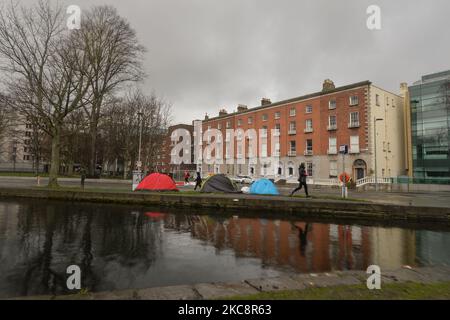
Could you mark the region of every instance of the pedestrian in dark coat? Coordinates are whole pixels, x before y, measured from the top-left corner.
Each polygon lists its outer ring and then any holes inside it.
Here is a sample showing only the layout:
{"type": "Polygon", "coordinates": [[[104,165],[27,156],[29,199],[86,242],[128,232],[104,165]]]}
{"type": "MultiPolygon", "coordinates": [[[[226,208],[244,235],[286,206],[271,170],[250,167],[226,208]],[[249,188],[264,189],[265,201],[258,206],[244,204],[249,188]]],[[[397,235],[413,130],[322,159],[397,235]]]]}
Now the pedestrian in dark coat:
{"type": "Polygon", "coordinates": [[[197,172],[197,175],[195,180],[196,184],[194,190],[195,191],[198,189],[196,188],[201,188],[202,186],[202,180],[200,172],[197,172]]]}
{"type": "Polygon", "coordinates": [[[306,181],[307,174],[304,163],[302,163],[299,168],[299,177],[298,182],[299,180],[299,186],[291,192],[290,196],[292,196],[298,191],[300,191],[304,186],[306,197],[309,197],[307,184],[306,181]]]}

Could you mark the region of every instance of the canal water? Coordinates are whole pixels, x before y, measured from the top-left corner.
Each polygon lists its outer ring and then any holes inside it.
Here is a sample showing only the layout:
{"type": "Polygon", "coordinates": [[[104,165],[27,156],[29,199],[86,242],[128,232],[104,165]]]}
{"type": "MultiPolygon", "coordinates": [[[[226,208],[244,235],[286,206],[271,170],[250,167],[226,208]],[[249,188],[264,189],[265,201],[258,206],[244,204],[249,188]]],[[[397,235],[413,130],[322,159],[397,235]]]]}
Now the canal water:
{"type": "Polygon", "coordinates": [[[0,298],[49,294],[66,294],[67,266],[78,265],[82,271],[82,287],[92,292],[223,281],[235,281],[252,278],[277,276],[282,274],[327,272],[335,270],[362,270],[375,263],[383,269],[394,269],[404,265],[419,266],[450,264],[450,232],[335,224],[309,223],[302,221],[266,218],[251,218],[234,214],[221,215],[214,212],[197,214],[116,206],[84,204],[67,204],[55,202],[0,200],[0,298]]]}

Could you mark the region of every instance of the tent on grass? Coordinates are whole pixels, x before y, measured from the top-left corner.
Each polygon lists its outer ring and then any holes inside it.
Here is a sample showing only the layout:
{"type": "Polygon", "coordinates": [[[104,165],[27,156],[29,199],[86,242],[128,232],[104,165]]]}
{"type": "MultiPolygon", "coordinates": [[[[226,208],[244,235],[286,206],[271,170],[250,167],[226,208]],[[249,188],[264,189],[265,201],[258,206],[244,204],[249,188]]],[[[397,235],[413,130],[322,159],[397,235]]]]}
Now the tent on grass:
{"type": "Polygon", "coordinates": [[[279,195],[279,192],[277,188],[273,182],[268,179],[263,178],[254,182],[250,187],[250,194],[261,195],[279,195]]]}
{"type": "Polygon", "coordinates": [[[175,182],[168,175],[157,173],[153,173],[143,179],[136,189],[136,191],[179,191],[176,186],[175,182]]]}
{"type": "Polygon", "coordinates": [[[206,180],[205,180],[201,189],[200,192],[205,193],[240,193],[240,192],[237,187],[226,175],[222,174],[217,174],[210,177],[206,180]]]}

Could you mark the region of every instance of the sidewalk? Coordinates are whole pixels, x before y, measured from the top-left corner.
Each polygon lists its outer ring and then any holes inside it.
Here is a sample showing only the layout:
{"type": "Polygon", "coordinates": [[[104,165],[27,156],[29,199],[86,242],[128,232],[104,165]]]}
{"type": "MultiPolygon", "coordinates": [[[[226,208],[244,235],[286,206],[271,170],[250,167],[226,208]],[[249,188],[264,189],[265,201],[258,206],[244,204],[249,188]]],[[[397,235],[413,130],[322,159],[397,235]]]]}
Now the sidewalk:
{"type": "MultiPolygon", "coordinates": [[[[349,190],[349,198],[355,200],[361,200],[368,201],[379,204],[386,204],[423,207],[435,207],[450,208],[450,192],[445,191],[435,192],[396,192],[378,191],[380,192],[371,191],[357,192],[353,190],[349,190]]],[[[85,185],[86,191],[122,192],[127,193],[131,192],[131,181],[127,180],[93,179],[87,179],[85,185]]],[[[0,176],[0,188],[33,188],[37,187],[37,182],[36,178],[28,177],[8,177],[0,176]]],[[[334,200],[340,199],[341,196],[339,187],[335,189],[327,188],[316,188],[310,186],[310,193],[313,197],[313,199],[334,200]]],[[[80,179],[72,178],[60,178],[59,182],[62,187],[76,188],[80,187],[80,179]]],[[[279,187],[280,194],[286,197],[295,186],[288,185],[279,187]]],[[[180,192],[193,191],[193,186],[179,186],[180,192]]],[[[48,182],[48,178],[41,178],[40,185],[45,186],[48,182]]],[[[302,190],[295,195],[304,198],[304,191],[302,190]]]]}
{"type": "Polygon", "coordinates": [[[134,289],[115,291],[57,296],[45,296],[16,298],[12,300],[30,300],[206,300],[231,298],[244,299],[249,296],[257,298],[259,294],[267,294],[281,292],[300,292],[315,288],[322,288],[332,290],[337,287],[343,289],[348,288],[349,294],[356,288],[365,290],[369,294],[381,293],[384,286],[412,283],[425,285],[439,284],[448,287],[450,280],[450,267],[436,267],[414,268],[409,267],[390,271],[381,270],[381,290],[370,291],[366,286],[368,275],[365,271],[342,271],[319,274],[307,274],[285,275],[280,277],[270,278],[251,279],[239,282],[229,283],[205,283],[190,285],[184,285],[143,289],[134,289]]]}

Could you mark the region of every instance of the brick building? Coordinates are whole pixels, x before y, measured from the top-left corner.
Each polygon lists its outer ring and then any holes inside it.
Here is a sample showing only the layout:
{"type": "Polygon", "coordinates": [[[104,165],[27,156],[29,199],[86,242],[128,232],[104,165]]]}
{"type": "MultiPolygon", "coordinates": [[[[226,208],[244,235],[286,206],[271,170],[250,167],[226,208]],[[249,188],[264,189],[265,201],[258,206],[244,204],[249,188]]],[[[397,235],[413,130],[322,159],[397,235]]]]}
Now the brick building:
{"type": "Polygon", "coordinates": [[[177,179],[182,179],[182,175],[185,170],[191,171],[191,175],[196,169],[196,165],[194,164],[193,151],[194,146],[192,140],[191,145],[191,155],[192,155],[190,163],[186,163],[176,164],[172,163],[171,158],[171,153],[175,143],[172,139],[172,135],[175,130],[180,129],[184,129],[188,131],[192,138],[194,130],[194,125],[184,124],[180,124],[169,127],[161,149],[161,154],[157,156],[156,169],[160,172],[169,174],[170,172],[177,179]]]}
{"type": "MultiPolygon", "coordinates": [[[[377,143],[376,149],[377,157],[378,177],[391,177],[405,174],[404,143],[404,127],[403,118],[404,110],[403,97],[374,86],[369,80],[336,88],[331,80],[325,80],[321,91],[278,102],[272,102],[268,99],[262,99],[260,107],[250,108],[240,104],[233,114],[221,109],[219,116],[211,118],[206,117],[202,123],[203,134],[217,128],[222,134],[224,141],[219,141],[217,148],[222,151],[211,155],[225,160],[230,153],[229,147],[234,150],[233,156],[235,160],[245,157],[244,163],[222,164],[208,164],[203,160],[201,167],[203,174],[214,173],[223,173],[232,175],[245,174],[257,177],[282,178],[289,180],[295,180],[298,173],[297,167],[304,162],[310,177],[317,180],[335,178],[341,173],[344,167],[354,180],[373,175],[375,166],[374,131],[374,123],[376,127],[377,143]],[[228,144],[230,136],[227,136],[227,129],[242,129],[245,133],[250,129],[256,129],[258,136],[258,163],[251,163],[248,152],[252,137],[244,133],[244,141],[240,147],[236,140],[242,140],[241,136],[233,137],[233,144],[228,144]],[[263,161],[267,156],[277,156],[277,163],[268,165],[263,161]],[[349,153],[343,158],[338,152],[341,145],[347,145],[349,153]],[[276,131],[278,143],[272,143],[272,130],[276,131]]],[[[212,141],[204,136],[202,145],[203,151],[212,141]]]]}

